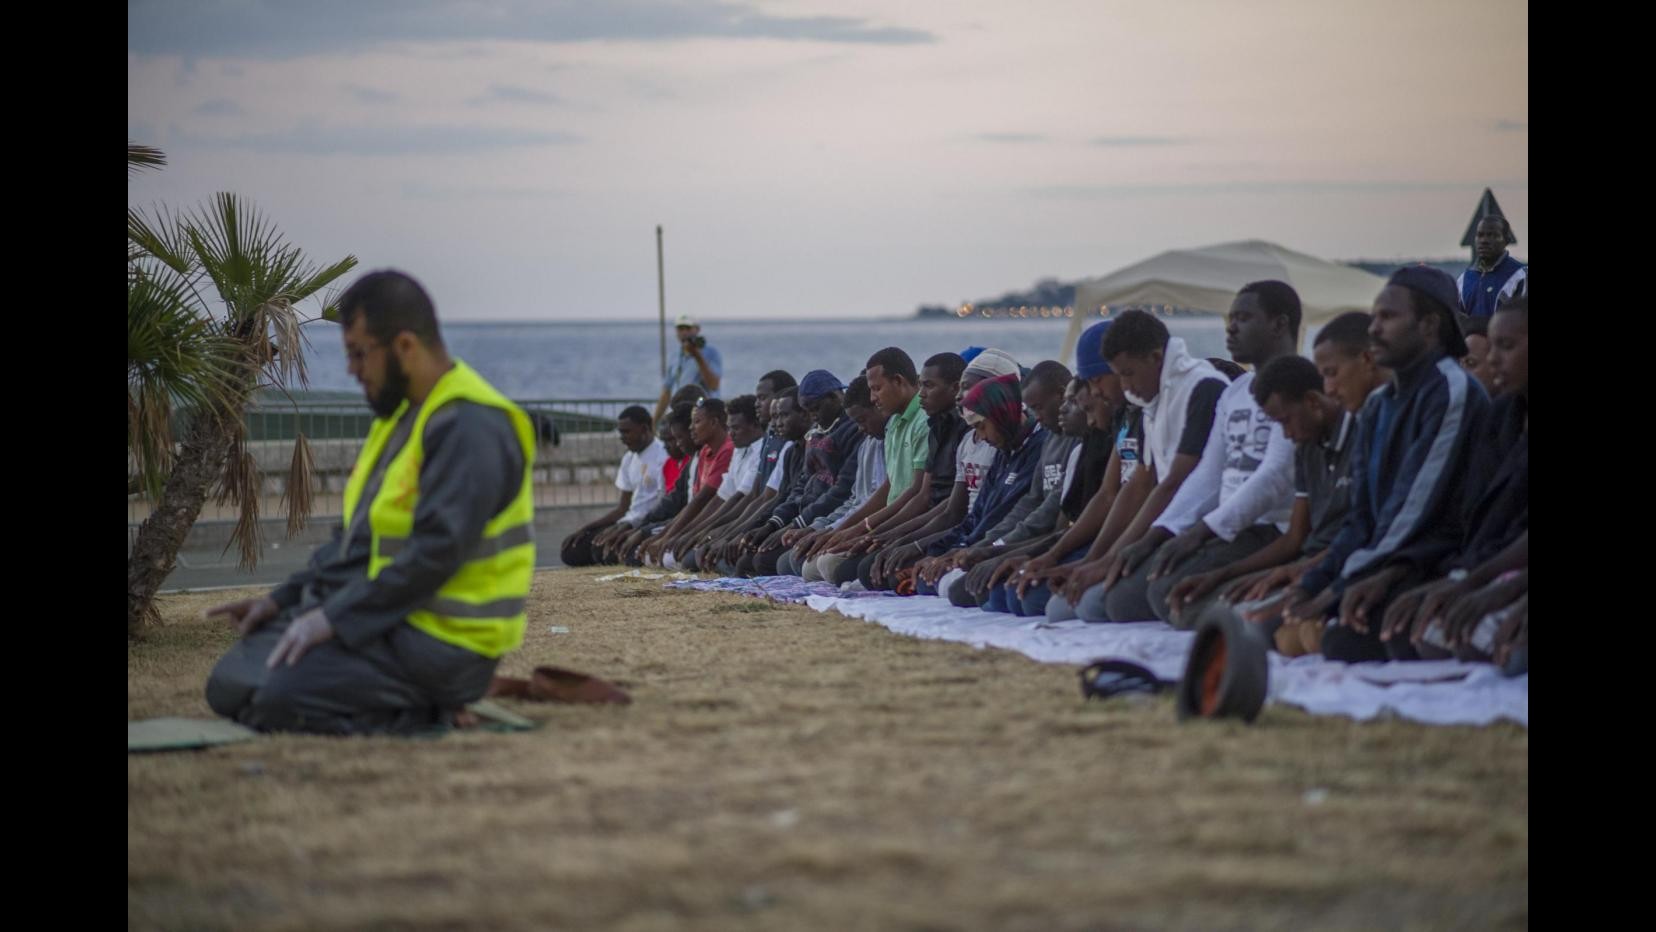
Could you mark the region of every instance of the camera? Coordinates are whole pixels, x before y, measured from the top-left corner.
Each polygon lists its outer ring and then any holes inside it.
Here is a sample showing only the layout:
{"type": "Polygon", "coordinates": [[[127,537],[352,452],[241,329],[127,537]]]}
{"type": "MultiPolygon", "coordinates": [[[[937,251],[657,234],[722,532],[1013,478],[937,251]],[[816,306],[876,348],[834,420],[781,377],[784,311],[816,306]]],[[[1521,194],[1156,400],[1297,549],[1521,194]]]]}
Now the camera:
{"type": "Polygon", "coordinates": [[[698,349],[705,348],[707,341],[705,337],[697,334],[684,341],[687,346],[693,347],[698,349]]]}

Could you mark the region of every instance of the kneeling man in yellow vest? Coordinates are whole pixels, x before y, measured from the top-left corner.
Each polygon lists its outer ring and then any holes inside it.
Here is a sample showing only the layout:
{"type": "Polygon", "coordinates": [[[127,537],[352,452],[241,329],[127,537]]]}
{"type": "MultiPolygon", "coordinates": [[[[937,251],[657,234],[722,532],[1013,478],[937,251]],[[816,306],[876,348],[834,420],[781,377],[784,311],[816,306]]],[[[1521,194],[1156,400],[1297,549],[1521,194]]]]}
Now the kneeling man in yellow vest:
{"type": "Polygon", "coordinates": [[[306,566],[267,595],[214,608],[236,625],[243,638],[218,662],[205,688],[214,712],[260,730],[345,734],[416,731],[449,723],[455,713],[485,694],[500,656],[521,644],[535,557],[531,479],[535,434],[525,413],[444,348],[432,302],[417,282],[398,271],[378,271],[357,281],[338,302],[349,372],[362,386],[376,418],[344,491],[344,519],[331,540],[317,549],[306,566]]]}

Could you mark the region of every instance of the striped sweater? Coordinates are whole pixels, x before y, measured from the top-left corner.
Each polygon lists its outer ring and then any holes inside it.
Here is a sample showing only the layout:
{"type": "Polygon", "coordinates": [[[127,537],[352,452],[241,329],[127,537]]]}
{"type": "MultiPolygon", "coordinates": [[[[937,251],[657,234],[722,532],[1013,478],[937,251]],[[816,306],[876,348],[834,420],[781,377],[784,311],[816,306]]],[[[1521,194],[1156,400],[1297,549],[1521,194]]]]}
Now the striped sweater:
{"type": "Polygon", "coordinates": [[[1433,353],[1406,369],[1398,370],[1396,380],[1374,391],[1362,408],[1350,461],[1351,501],[1343,522],[1323,560],[1305,574],[1300,585],[1311,596],[1331,586],[1338,593],[1354,580],[1405,554],[1455,549],[1462,538],[1462,503],[1468,487],[1467,466],[1471,444],[1478,440],[1490,402],[1481,385],[1471,378],[1457,360],[1433,353]]]}

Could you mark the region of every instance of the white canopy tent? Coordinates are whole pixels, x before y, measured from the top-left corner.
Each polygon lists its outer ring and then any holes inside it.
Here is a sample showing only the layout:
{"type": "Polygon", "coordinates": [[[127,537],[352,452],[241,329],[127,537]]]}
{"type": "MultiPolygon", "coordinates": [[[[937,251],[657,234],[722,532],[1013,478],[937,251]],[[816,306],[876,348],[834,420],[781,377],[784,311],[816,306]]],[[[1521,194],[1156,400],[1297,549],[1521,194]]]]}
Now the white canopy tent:
{"type": "Polygon", "coordinates": [[[1277,279],[1292,285],[1301,297],[1304,314],[1301,330],[1302,345],[1308,348],[1310,339],[1325,321],[1350,310],[1368,311],[1386,280],[1361,269],[1334,263],[1261,240],[1245,240],[1186,250],[1171,250],[1130,265],[1100,278],[1084,281],[1077,287],[1074,309],[1060,359],[1070,363],[1081,331],[1101,319],[1100,308],[1111,305],[1170,305],[1178,308],[1225,313],[1241,286],[1256,280],[1277,279]]]}

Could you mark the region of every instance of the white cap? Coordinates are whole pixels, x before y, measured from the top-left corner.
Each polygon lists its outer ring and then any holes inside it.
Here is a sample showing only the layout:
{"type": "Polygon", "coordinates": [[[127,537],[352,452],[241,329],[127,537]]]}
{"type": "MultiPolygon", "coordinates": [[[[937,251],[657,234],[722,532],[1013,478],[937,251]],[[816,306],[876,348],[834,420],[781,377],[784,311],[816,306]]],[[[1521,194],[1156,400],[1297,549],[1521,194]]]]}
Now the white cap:
{"type": "Polygon", "coordinates": [[[675,327],[696,327],[700,325],[694,318],[687,314],[679,314],[676,320],[675,327]]]}
{"type": "Polygon", "coordinates": [[[990,378],[1020,373],[1019,365],[1015,359],[1003,351],[991,348],[985,350],[972,360],[965,371],[975,374],[980,374],[990,378]]]}

